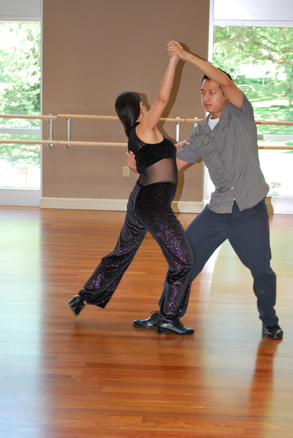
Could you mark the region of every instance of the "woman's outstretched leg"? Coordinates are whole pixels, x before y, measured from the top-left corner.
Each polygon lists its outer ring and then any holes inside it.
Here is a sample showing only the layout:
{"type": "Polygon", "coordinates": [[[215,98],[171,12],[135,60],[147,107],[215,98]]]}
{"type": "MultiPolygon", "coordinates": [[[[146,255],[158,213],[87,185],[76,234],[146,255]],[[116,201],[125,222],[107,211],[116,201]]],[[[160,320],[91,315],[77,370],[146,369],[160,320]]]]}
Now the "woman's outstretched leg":
{"type": "Polygon", "coordinates": [[[100,264],[97,267],[78,295],[74,296],[69,303],[72,309],[76,315],[83,309],[84,302],[104,308],[109,301],[117,287],[124,273],[133,259],[147,232],[146,228],[138,219],[135,212],[135,202],[140,186],[136,185],[131,194],[128,201],[126,217],[117,242],[115,249],[101,260],[100,264]]]}

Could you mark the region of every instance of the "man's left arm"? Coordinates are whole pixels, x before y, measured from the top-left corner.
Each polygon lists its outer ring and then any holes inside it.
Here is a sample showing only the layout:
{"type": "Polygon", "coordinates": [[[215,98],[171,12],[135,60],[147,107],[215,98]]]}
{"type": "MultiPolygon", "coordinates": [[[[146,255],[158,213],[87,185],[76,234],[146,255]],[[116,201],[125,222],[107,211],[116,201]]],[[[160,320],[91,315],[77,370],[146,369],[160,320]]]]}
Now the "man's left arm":
{"type": "Polygon", "coordinates": [[[224,83],[226,84],[220,84],[221,87],[223,91],[229,102],[238,108],[242,107],[243,99],[243,93],[229,77],[227,77],[228,79],[229,80],[224,83]]]}
{"type": "Polygon", "coordinates": [[[240,108],[242,104],[243,100],[243,93],[227,75],[211,63],[200,58],[189,52],[186,52],[178,42],[174,41],[170,41],[167,45],[170,56],[175,54],[179,56],[183,61],[189,62],[194,65],[204,74],[210,79],[216,82],[222,88],[223,92],[229,101],[231,103],[238,108],[240,108]]]}

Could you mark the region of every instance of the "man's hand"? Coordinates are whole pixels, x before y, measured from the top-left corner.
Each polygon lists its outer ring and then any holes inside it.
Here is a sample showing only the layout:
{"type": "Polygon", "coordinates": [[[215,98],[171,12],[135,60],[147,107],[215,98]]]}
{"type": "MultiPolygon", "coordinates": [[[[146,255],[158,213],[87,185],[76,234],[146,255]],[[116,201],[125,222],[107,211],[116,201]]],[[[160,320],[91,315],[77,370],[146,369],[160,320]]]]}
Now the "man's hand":
{"type": "Polygon", "coordinates": [[[139,173],[137,172],[135,156],[133,152],[126,152],[127,157],[126,162],[127,168],[128,166],[130,170],[135,173],[139,173]]]}
{"type": "Polygon", "coordinates": [[[181,147],[186,144],[190,144],[190,142],[186,140],[182,141],[178,143],[175,145],[177,150],[177,153],[181,147]]]}
{"type": "Polygon", "coordinates": [[[184,51],[182,46],[178,42],[174,41],[170,41],[167,45],[167,49],[170,57],[178,55],[177,56],[184,61],[186,61],[187,60],[188,52],[184,51]]]}

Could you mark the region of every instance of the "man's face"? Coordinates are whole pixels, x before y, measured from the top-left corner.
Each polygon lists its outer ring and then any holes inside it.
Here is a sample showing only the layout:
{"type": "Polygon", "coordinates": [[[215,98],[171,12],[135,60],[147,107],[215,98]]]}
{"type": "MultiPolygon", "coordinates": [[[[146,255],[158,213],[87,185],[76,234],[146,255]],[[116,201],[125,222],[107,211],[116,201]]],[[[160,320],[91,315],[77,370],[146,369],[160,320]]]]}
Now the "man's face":
{"type": "Polygon", "coordinates": [[[202,100],[202,104],[206,111],[212,114],[212,118],[217,118],[221,116],[221,110],[227,105],[228,101],[221,88],[215,81],[206,79],[203,83],[201,90],[202,100]]]}

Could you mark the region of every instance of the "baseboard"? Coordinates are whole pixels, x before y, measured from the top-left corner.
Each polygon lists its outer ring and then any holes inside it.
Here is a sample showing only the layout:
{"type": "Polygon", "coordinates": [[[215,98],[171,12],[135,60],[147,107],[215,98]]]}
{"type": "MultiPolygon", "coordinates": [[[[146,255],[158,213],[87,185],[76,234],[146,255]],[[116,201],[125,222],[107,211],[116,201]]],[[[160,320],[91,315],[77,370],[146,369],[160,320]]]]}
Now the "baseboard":
{"type": "Polygon", "coordinates": [[[189,202],[179,201],[175,201],[172,203],[172,207],[174,212],[185,213],[200,213],[203,209],[205,205],[206,204],[202,201],[203,202],[189,202]]]}
{"type": "MultiPolygon", "coordinates": [[[[40,201],[40,208],[70,209],[101,210],[118,211],[126,211],[127,200],[103,199],[86,199],[64,198],[56,198],[42,197],[40,201]]],[[[175,212],[196,213],[201,212],[204,206],[204,202],[182,202],[173,202],[172,206],[175,212]]]]}
{"type": "MultiPolygon", "coordinates": [[[[122,211],[126,211],[127,200],[109,199],[86,199],[64,198],[58,198],[40,197],[40,190],[16,189],[0,189],[0,205],[7,206],[29,206],[45,208],[68,209],[102,210],[122,211]]],[[[276,197],[267,197],[266,201],[269,213],[272,214],[293,214],[293,197],[281,197],[274,196],[276,197]]],[[[205,205],[205,202],[188,202],[176,201],[171,204],[175,212],[188,213],[200,213],[203,209],[205,205]]]]}
{"type": "Polygon", "coordinates": [[[68,209],[95,210],[122,211],[126,211],[127,200],[110,199],[92,199],[70,198],[58,198],[42,197],[40,201],[40,208],[68,209]]]}
{"type": "Polygon", "coordinates": [[[16,189],[10,188],[12,189],[0,189],[0,205],[5,206],[26,206],[39,207],[40,205],[41,190],[37,189],[16,189]]]}
{"type": "Polygon", "coordinates": [[[293,197],[287,196],[276,196],[272,197],[267,197],[266,200],[267,207],[270,214],[293,214],[293,197]]]}

